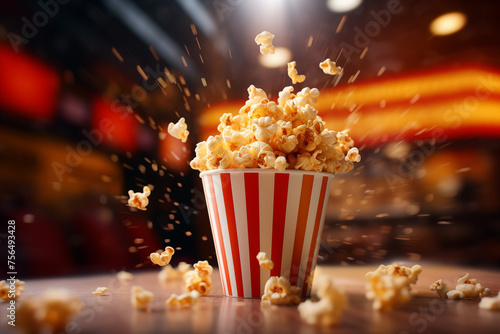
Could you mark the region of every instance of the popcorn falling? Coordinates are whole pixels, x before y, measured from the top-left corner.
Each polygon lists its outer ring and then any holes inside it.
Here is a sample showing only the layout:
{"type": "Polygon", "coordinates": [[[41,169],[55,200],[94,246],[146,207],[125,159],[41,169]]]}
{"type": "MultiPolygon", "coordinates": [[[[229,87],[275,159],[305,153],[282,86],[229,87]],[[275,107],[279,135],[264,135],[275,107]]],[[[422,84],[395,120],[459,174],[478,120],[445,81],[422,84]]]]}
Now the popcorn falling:
{"type": "Polygon", "coordinates": [[[151,194],[151,190],[148,186],[144,186],[142,194],[141,192],[137,192],[135,193],[131,190],[128,191],[129,198],[128,203],[129,206],[134,207],[140,210],[146,210],[146,206],[148,205],[149,201],[147,197],[151,194]]]}
{"type": "Polygon", "coordinates": [[[457,284],[454,290],[450,290],[448,286],[440,279],[438,280],[430,286],[431,291],[435,291],[439,297],[443,298],[456,299],[471,299],[488,296],[490,294],[490,290],[484,287],[475,279],[469,279],[469,272],[464,275],[457,280],[457,284]]]}
{"type": "Polygon", "coordinates": [[[213,269],[208,263],[208,261],[198,261],[194,266],[195,269],[187,272],[183,275],[185,289],[189,292],[193,291],[197,291],[200,295],[204,296],[209,294],[211,290],[212,285],[211,276],[213,269]]]}
{"type": "Polygon", "coordinates": [[[256,257],[259,262],[260,267],[265,268],[263,269],[271,270],[274,268],[274,264],[272,260],[269,258],[265,252],[259,252],[256,257]]]}
{"type": "Polygon", "coordinates": [[[169,264],[173,255],[175,252],[174,248],[167,246],[164,251],[160,254],[156,252],[150,254],[150,258],[151,262],[160,266],[165,266],[169,264]]]}
{"type": "Polygon", "coordinates": [[[341,73],[342,69],[341,67],[335,65],[337,64],[328,58],[327,59],[320,63],[319,66],[323,71],[325,74],[334,75],[341,73]]]}
{"type": "Polygon", "coordinates": [[[275,52],[275,48],[272,44],[272,40],[276,36],[266,31],[263,31],[255,37],[255,40],[256,44],[260,45],[260,50],[261,54],[265,55],[269,53],[270,54],[274,54],[275,52]]]}
{"type": "Polygon", "coordinates": [[[299,83],[303,82],[306,78],[305,75],[299,75],[297,69],[295,68],[296,64],[296,62],[294,61],[288,63],[288,75],[292,81],[293,84],[299,83]]]}
{"type": "Polygon", "coordinates": [[[189,131],[187,129],[187,125],[185,121],[184,117],[181,117],[177,123],[172,122],[168,124],[168,128],[167,130],[170,135],[182,141],[183,143],[187,141],[189,135],[189,131]]]}
{"type": "Polygon", "coordinates": [[[295,286],[291,286],[289,280],[285,277],[271,276],[265,284],[264,293],[261,299],[265,302],[276,305],[295,305],[299,304],[301,300],[299,295],[300,287],[295,286]]]}

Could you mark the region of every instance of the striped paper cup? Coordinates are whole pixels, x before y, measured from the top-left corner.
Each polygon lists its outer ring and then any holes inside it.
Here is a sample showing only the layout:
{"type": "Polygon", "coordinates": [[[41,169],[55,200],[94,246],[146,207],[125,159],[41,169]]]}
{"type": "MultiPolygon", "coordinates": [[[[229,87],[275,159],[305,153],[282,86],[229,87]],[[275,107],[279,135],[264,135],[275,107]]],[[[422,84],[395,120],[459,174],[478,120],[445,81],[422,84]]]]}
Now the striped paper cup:
{"type": "Polygon", "coordinates": [[[207,171],[200,173],[203,184],[222,282],[224,294],[233,297],[260,298],[264,292],[264,286],[270,276],[283,276],[289,278],[291,284],[302,288],[301,297],[310,296],[310,287],[306,281],[310,274],[315,269],[323,226],[329,189],[333,174],[298,170],[288,170],[284,172],[268,169],[227,169],[207,171]],[[274,269],[268,270],[260,267],[256,255],[261,251],[266,252],[274,263],[274,269]]]}

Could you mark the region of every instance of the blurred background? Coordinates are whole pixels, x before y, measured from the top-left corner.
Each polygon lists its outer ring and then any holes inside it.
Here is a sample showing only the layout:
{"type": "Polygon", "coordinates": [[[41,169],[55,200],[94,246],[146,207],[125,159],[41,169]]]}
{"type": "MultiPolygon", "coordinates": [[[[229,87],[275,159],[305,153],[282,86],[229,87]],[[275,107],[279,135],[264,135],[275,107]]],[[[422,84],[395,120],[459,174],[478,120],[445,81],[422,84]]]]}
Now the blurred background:
{"type": "MultiPolygon", "coordinates": [[[[380,264],[398,260],[421,261],[500,268],[500,65],[499,6],[496,1],[366,0],[140,0],[19,0],[1,1],[0,22],[0,219],[16,219],[16,265],[22,278],[153,268],[146,256],[168,244],[177,249],[173,262],[207,259],[217,264],[199,174],[189,168],[196,143],[214,132],[222,112],[237,112],[247,97],[246,89],[251,83],[265,90],[274,100],[283,87],[291,84],[286,72],[286,62],[296,60],[298,72],[308,78],[294,88],[317,87],[322,93],[317,107],[330,130],[350,129],[363,158],[351,173],[333,180],[318,264],[380,264]],[[141,191],[145,184],[153,189],[147,211],[137,211],[127,206],[128,190],[141,191]],[[274,33],[275,56],[262,57],[253,38],[264,30],[274,33]],[[166,126],[184,116],[191,134],[185,144],[167,134],[166,126]],[[326,76],[317,65],[328,57],[344,68],[342,76],[326,76]]],[[[1,253],[6,254],[7,224],[2,222],[1,253]]]]}

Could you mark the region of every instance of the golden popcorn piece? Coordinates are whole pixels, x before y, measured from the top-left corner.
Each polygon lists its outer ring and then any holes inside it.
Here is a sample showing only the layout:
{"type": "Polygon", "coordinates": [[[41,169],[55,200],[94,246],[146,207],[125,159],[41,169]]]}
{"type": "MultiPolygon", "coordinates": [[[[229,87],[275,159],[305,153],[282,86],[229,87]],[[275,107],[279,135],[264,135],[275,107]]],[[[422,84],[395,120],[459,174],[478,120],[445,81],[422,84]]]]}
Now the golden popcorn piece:
{"type": "Polygon", "coordinates": [[[323,71],[326,74],[332,75],[336,75],[342,72],[342,68],[336,65],[337,64],[328,58],[319,64],[319,66],[323,71]]]}
{"type": "Polygon", "coordinates": [[[154,297],[154,294],[151,292],[143,289],[142,287],[138,286],[133,286],[131,289],[131,302],[134,307],[139,310],[147,310],[149,307],[150,303],[154,297]]]}
{"type": "Polygon", "coordinates": [[[173,255],[175,252],[174,248],[167,246],[164,251],[160,254],[156,252],[150,254],[150,258],[151,262],[160,266],[165,266],[169,264],[173,255]]]}
{"type": "Polygon", "coordinates": [[[119,271],[116,275],[117,278],[122,282],[128,282],[132,280],[133,279],[133,275],[131,273],[124,271],[119,271]]]}
{"type": "Polygon", "coordinates": [[[140,210],[146,210],[146,206],[148,205],[149,201],[147,197],[151,194],[151,190],[148,186],[144,186],[143,191],[142,193],[138,192],[134,193],[133,190],[129,190],[128,193],[129,197],[128,204],[129,206],[134,207],[140,210]]]}
{"type": "Polygon", "coordinates": [[[8,301],[17,299],[21,296],[24,291],[24,288],[25,282],[17,279],[14,282],[14,291],[10,290],[11,287],[8,281],[4,280],[0,281],[0,298],[4,300],[4,301],[8,301]]]}
{"type": "Polygon", "coordinates": [[[306,322],[312,325],[330,325],[338,323],[344,310],[347,306],[347,299],[345,294],[342,290],[338,289],[330,278],[326,276],[321,276],[318,280],[318,290],[317,295],[320,298],[318,302],[313,302],[309,300],[299,304],[298,308],[301,318],[306,322]]]}
{"type": "Polygon", "coordinates": [[[180,140],[184,143],[187,141],[189,135],[189,131],[187,129],[187,125],[183,116],[178,121],[177,123],[170,122],[168,125],[167,131],[171,136],[180,140]]]}
{"type": "Polygon", "coordinates": [[[405,304],[411,299],[411,288],[410,284],[416,284],[418,277],[422,270],[421,265],[415,265],[411,268],[394,264],[389,266],[381,265],[379,266],[376,271],[368,272],[365,276],[369,281],[366,286],[366,297],[369,299],[374,301],[372,307],[376,310],[387,310],[389,311],[405,304]]]}
{"type": "Polygon", "coordinates": [[[207,276],[200,277],[196,270],[186,272],[183,277],[184,281],[184,285],[187,292],[196,291],[201,295],[204,296],[208,295],[210,293],[212,284],[211,277],[207,276]]]}
{"type": "Polygon", "coordinates": [[[259,262],[260,267],[261,267],[268,270],[272,270],[274,268],[274,264],[273,262],[268,256],[265,252],[259,252],[256,257],[259,262]]]}
{"type": "Polygon", "coordinates": [[[193,265],[193,266],[195,269],[195,271],[199,277],[210,277],[213,271],[213,267],[210,265],[209,265],[208,261],[198,261],[198,262],[193,265]]]}
{"type": "Polygon", "coordinates": [[[294,61],[288,63],[288,75],[292,80],[292,84],[300,83],[304,81],[306,79],[305,75],[299,75],[297,69],[295,68],[296,66],[296,62],[294,61]]]}
{"type": "Polygon", "coordinates": [[[100,295],[99,296],[104,294],[110,290],[106,287],[97,287],[95,291],[92,292],[92,294],[96,295],[100,295]]]}
{"type": "Polygon", "coordinates": [[[191,267],[192,266],[184,262],[180,262],[177,267],[178,268],[174,268],[169,264],[163,267],[161,271],[159,272],[158,277],[159,281],[161,282],[165,282],[173,280],[177,280],[182,279],[183,275],[188,271],[189,271],[191,267]]]}
{"type": "Polygon", "coordinates": [[[180,307],[188,307],[193,305],[197,303],[199,296],[200,298],[200,294],[198,291],[194,290],[190,292],[180,295],[173,294],[167,299],[166,304],[167,307],[171,307],[175,306],[180,307]]]}
{"type": "Polygon", "coordinates": [[[300,304],[301,300],[299,295],[301,288],[296,286],[291,286],[291,285],[288,279],[284,277],[273,276],[268,279],[265,285],[264,293],[261,299],[265,302],[276,305],[295,305],[300,304]]]}
{"type": "Polygon", "coordinates": [[[455,289],[450,290],[446,284],[440,279],[431,285],[430,289],[438,294],[438,296],[442,298],[457,299],[472,299],[480,297],[484,297],[490,295],[490,290],[484,287],[475,279],[469,279],[469,273],[467,273],[459,278],[456,285],[455,289]]]}
{"type": "Polygon", "coordinates": [[[255,41],[260,47],[260,53],[264,55],[268,54],[274,54],[275,52],[275,48],[272,44],[272,40],[276,36],[266,31],[263,31],[255,37],[255,41]]]}
{"type": "Polygon", "coordinates": [[[496,295],[498,296],[492,297],[483,297],[478,305],[480,309],[496,311],[500,311],[500,294],[496,295]]]}

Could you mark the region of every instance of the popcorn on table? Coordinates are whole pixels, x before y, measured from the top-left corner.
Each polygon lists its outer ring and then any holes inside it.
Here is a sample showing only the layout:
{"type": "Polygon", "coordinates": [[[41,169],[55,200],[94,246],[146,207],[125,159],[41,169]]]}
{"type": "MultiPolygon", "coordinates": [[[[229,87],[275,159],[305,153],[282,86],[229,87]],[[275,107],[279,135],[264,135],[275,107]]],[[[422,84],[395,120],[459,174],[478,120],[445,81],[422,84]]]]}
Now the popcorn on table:
{"type": "Polygon", "coordinates": [[[133,279],[133,275],[131,273],[124,271],[119,271],[116,275],[118,279],[122,282],[128,282],[132,280],[133,279]]]}
{"type": "Polygon", "coordinates": [[[10,289],[10,284],[5,280],[0,281],[0,298],[1,298],[5,301],[9,301],[12,299],[16,299],[20,297],[24,291],[24,288],[25,282],[17,279],[14,282],[15,289],[14,293],[14,296],[9,297],[12,293],[10,289]]]}
{"type": "Polygon", "coordinates": [[[189,135],[189,131],[187,129],[187,125],[185,121],[184,117],[181,117],[177,123],[170,122],[168,125],[168,129],[167,130],[170,135],[182,141],[183,143],[187,141],[189,135]]]}
{"type": "Polygon", "coordinates": [[[479,308],[481,309],[490,310],[500,311],[500,294],[496,295],[498,296],[492,297],[485,297],[481,298],[481,300],[479,304],[479,308]]]}
{"type": "Polygon", "coordinates": [[[146,210],[146,206],[148,205],[149,201],[147,197],[151,194],[151,190],[148,186],[144,186],[143,191],[142,193],[138,192],[134,193],[133,190],[129,190],[128,193],[129,197],[128,204],[129,206],[134,207],[141,210],[146,210]]]}
{"type": "Polygon", "coordinates": [[[345,293],[336,287],[331,278],[324,275],[319,277],[318,282],[318,289],[317,294],[320,299],[318,302],[313,302],[309,300],[299,304],[298,308],[301,318],[306,322],[313,325],[317,324],[326,325],[331,325],[339,322],[341,316],[343,311],[347,306],[347,299],[345,293]]]}
{"type": "Polygon", "coordinates": [[[30,298],[26,299],[17,307],[16,314],[19,327],[29,333],[36,333],[48,330],[53,333],[65,332],[66,325],[74,314],[78,313],[82,308],[82,304],[79,298],[71,296],[66,290],[47,290],[43,295],[37,298],[30,298]]]}
{"type": "Polygon", "coordinates": [[[306,78],[305,75],[299,75],[297,69],[295,68],[296,66],[296,62],[294,61],[288,63],[288,75],[292,81],[293,84],[299,83],[303,82],[306,78]]]}
{"type": "Polygon", "coordinates": [[[167,299],[166,303],[167,307],[172,306],[190,306],[195,304],[200,296],[199,292],[195,290],[191,291],[191,292],[180,295],[173,294],[167,299]]]}
{"type": "Polygon", "coordinates": [[[106,293],[109,289],[106,287],[97,287],[95,291],[92,292],[92,294],[97,295],[102,295],[106,293]]]}
{"type": "Polygon", "coordinates": [[[439,297],[443,298],[456,299],[471,299],[475,298],[488,296],[490,294],[490,290],[484,287],[474,279],[469,279],[469,273],[467,273],[458,279],[455,289],[450,290],[446,283],[444,283],[441,278],[430,286],[431,291],[435,291],[439,297]]]}
{"type": "Polygon", "coordinates": [[[415,265],[411,268],[394,264],[389,266],[381,265],[379,266],[376,271],[368,272],[365,276],[369,281],[366,286],[366,297],[371,300],[373,300],[373,309],[378,310],[391,310],[399,306],[406,304],[411,298],[411,288],[410,284],[416,284],[418,277],[422,270],[421,265],[415,265]]]}
{"type": "Polygon", "coordinates": [[[165,266],[169,264],[173,255],[175,252],[174,248],[167,246],[164,251],[160,254],[156,252],[150,254],[150,259],[153,263],[158,265],[161,266],[165,266]]]}
{"type": "Polygon", "coordinates": [[[323,71],[325,74],[334,75],[341,73],[342,69],[341,67],[335,65],[337,64],[328,58],[327,59],[320,63],[319,66],[323,71]]]}
{"type": "Polygon", "coordinates": [[[264,55],[268,54],[274,54],[275,52],[275,48],[272,43],[273,39],[276,36],[266,31],[263,31],[255,37],[255,41],[260,47],[260,53],[264,55]]]}
{"type": "Polygon", "coordinates": [[[291,286],[289,280],[285,277],[271,276],[265,284],[264,293],[261,299],[265,302],[276,305],[295,305],[300,304],[301,300],[299,295],[301,288],[296,286],[291,286]]]}
{"type": "Polygon", "coordinates": [[[133,286],[131,289],[131,302],[134,307],[139,310],[147,310],[149,307],[150,303],[154,297],[154,294],[151,292],[143,289],[142,287],[138,286],[133,286]]]}
{"type": "Polygon", "coordinates": [[[277,102],[270,101],[264,91],[252,85],[248,88],[249,98],[236,116],[228,113],[222,115],[218,127],[219,135],[211,136],[205,141],[198,143],[195,150],[196,156],[190,163],[192,168],[202,171],[233,168],[259,168],[274,169],[281,171],[288,169],[298,169],[322,172],[337,173],[345,173],[351,170],[354,162],[359,162],[361,158],[358,149],[354,147],[354,143],[346,130],[338,132],[326,129],[325,125],[314,106],[319,95],[319,89],[305,87],[295,95],[293,86],[285,87],[279,94],[277,102]]]}
{"type": "Polygon", "coordinates": [[[174,268],[169,264],[163,267],[161,271],[159,272],[158,277],[159,281],[164,282],[172,280],[182,279],[183,275],[188,271],[191,269],[191,265],[188,264],[184,262],[180,262],[177,267],[178,268],[174,268]]]}
{"type": "Polygon", "coordinates": [[[194,266],[195,269],[187,272],[183,275],[185,289],[189,292],[196,291],[201,295],[204,296],[209,294],[211,290],[212,285],[211,276],[213,269],[208,263],[208,261],[198,261],[194,266]]]}
{"type": "Polygon", "coordinates": [[[273,262],[268,256],[265,252],[259,252],[256,257],[259,262],[260,267],[261,267],[268,270],[272,270],[274,268],[274,264],[273,262]]]}

